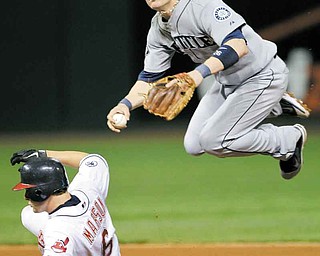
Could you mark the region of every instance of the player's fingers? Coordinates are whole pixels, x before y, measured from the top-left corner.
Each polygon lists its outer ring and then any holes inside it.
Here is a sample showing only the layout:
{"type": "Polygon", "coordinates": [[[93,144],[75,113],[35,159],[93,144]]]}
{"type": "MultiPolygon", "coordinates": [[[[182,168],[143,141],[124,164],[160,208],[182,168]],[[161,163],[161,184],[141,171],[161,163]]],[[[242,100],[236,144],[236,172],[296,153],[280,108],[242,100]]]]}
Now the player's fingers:
{"type": "Polygon", "coordinates": [[[130,113],[123,113],[127,121],[131,120],[130,119],[130,113]]]}
{"type": "Polygon", "coordinates": [[[16,156],[15,156],[10,159],[11,165],[19,164],[20,162],[20,158],[16,156]]]}
{"type": "Polygon", "coordinates": [[[118,110],[120,111],[116,113],[118,113],[123,114],[128,122],[130,118],[130,110],[127,108],[125,107],[118,110]]]}
{"type": "Polygon", "coordinates": [[[110,110],[110,111],[107,116],[108,121],[109,120],[113,120],[113,115],[118,112],[114,109],[110,110]]]}
{"type": "Polygon", "coordinates": [[[110,130],[111,130],[117,133],[120,133],[121,130],[114,127],[111,121],[109,120],[108,120],[107,124],[110,130]]]}
{"type": "Polygon", "coordinates": [[[168,82],[165,86],[169,88],[170,87],[178,82],[178,80],[176,79],[171,80],[169,83],[168,82]]]}
{"type": "Polygon", "coordinates": [[[119,113],[125,115],[125,116],[127,120],[128,121],[130,117],[130,113],[129,109],[125,106],[121,105],[118,105],[111,110],[110,111],[107,116],[107,119],[112,121],[114,122],[113,116],[117,113],[119,113]]]}

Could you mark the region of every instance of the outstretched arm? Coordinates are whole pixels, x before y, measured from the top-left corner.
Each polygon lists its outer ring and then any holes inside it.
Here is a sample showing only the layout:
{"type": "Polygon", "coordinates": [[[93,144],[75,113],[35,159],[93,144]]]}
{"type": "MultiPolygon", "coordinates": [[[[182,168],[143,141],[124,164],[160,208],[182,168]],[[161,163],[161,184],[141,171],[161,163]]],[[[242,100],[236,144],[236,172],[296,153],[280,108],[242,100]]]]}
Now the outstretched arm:
{"type": "Polygon", "coordinates": [[[115,121],[113,118],[114,114],[119,113],[124,114],[126,118],[127,122],[130,118],[130,110],[132,110],[139,107],[143,104],[145,98],[143,96],[147,94],[150,87],[148,83],[140,80],[138,80],[133,86],[129,92],[125,97],[125,98],[118,103],[119,104],[112,109],[111,109],[107,116],[108,121],[107,122],[108,127],[112,130],[112,131],[120,133],[120,129],[116,128],[115,125],[115,121]]]}
{"type": "Polygon", "coordinates": [[[29,149],[25,149],[14,153],[11,158],[10,161],[12,165],[18,164],[22,162],[24,163],[34,158],[50,157],[58,160],[64,165],[66,165],[74,168],[78,168],[81,160],[86,156],[88,155],[88,153],[77,151],[65,151],[43,150],[29,149]]]}
{"type": "Polygon", "coordinates": [[[54,158],[58,160],[64,165],[69,166],[73,168],[78,168],[82,159],[86,156],[88,155],[88,153],[77,151],[60,151],[46,150],[47,156],[50,157],[54,158]]]}

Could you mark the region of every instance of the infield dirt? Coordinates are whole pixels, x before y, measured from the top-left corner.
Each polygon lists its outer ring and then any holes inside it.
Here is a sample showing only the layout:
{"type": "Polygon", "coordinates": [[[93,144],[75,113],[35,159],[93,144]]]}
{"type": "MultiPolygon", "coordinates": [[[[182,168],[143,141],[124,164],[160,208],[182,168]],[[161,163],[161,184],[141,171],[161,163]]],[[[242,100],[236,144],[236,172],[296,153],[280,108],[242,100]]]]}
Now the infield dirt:
{"type": "MultiPolygon", "coordinates": [[[[285,244],[278,243],[276,244],[225,244],[201,245],[197,244],[179,245],[170,244],[164,245],[157,245],[149,244],[145,245],[133,244],[127,244],[121,245],[121,255],[125,256],[190,256],[198,255],[205,256],[313,256],[320,255],[320,243],[283,243],[285,244]]],[[[9,245],[2,245],[0,248],[0,256],[36,256],[40,255],[36,245],[21,245],[17,246],[9,245]]]]}

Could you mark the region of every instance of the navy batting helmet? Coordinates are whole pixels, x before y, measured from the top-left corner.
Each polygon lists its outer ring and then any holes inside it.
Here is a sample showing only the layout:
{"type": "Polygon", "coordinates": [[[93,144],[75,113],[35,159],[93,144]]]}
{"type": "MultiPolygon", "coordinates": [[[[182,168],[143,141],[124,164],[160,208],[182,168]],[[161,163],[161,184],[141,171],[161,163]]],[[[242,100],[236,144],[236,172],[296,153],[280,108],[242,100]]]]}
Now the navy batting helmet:
{"type": "Polygon", "coordinates": [[[67,190],[68,186],[68,180],[64,166],[57,160],[50,158],[44,157],[33,159],[27,162],[17,170],[20,172],[21,182],[16,185],[12,190],[19,190],[26,189],[25,198],[33,201],[40,202],[46,200],[49,196],[54,194],[58,194],[67,190]]]}

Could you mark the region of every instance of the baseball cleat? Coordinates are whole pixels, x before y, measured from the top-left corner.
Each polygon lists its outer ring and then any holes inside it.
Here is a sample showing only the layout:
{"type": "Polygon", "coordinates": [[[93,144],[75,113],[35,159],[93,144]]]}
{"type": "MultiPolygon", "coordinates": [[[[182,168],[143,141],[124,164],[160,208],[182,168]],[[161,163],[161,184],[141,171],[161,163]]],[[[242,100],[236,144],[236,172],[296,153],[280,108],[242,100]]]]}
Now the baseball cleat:
{"type": "Polygon", "coordinates": [[[311,110],[302,100],[295,98],[294,94],[292,93],[285,92],[281,100],[280,99],[280,103],[283,113],[291,116],[296,116],[302,118],[308,118],[310,114],[311,110]]]}
{"type": "Polygon", "coordinates": [[[280,160],[280,162],[281,176],[285,179],[290,179],[296,176],[300,171],[303,164],[303,149],[307,139],[307,134],[306,130],[303,126],[299,124],[295,124],[294,127],[300,131],[301,135],[296,145],[296,147],[294,153],[291,158],[290,158],[286,161],[280,160]]]}

